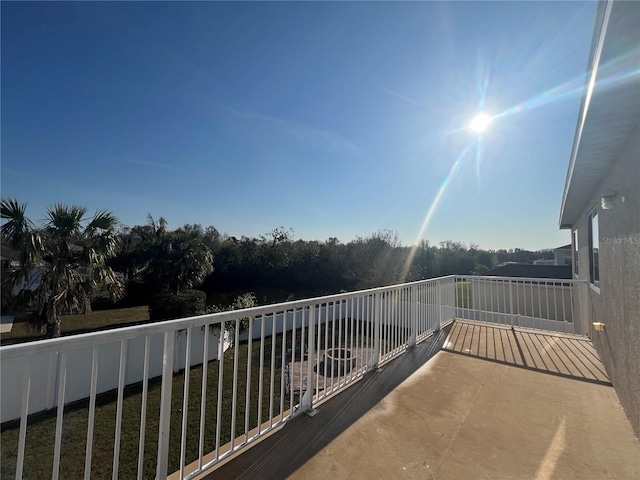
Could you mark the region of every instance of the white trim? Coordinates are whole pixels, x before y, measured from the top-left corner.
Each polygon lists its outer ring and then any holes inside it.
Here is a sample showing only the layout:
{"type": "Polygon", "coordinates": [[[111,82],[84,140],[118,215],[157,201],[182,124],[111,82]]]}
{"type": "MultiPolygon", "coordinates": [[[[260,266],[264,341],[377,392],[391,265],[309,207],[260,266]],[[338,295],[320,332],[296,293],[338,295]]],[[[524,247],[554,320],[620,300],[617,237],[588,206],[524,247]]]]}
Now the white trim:
{"type": "Polygon", "coordinates": [[[599,286],[594,284],[590,282],[589,283],[589,287],[595,292],[599,294],[602,292],[600,292],[600,288],[599,286]]]}
{"type": "Polygon", "coordinates": [[[589,78],[584,96],[573,145],[562,201],[559,222],[560,229],[568,227],[563,222],[564,213],[569,189],[572,179],[580,143],[596,81],[605,38],[613,4],[613,0],[609,0],[605,5],[602,21],[597,41],[593,55],[593,60],[589,74],[589,78]]]}

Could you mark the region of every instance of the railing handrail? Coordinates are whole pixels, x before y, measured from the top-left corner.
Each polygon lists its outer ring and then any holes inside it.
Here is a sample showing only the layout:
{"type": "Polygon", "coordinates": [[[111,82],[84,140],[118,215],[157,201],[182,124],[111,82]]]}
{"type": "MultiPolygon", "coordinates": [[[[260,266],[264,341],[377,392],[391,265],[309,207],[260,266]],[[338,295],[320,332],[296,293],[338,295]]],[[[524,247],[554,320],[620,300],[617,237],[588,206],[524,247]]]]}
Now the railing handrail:
{"type": "Polygon", "coordinates": [[[31,350],[35,350],[39,353],[56,352],[69,347],[76,348],[110,343],[122,340],[128,340],[143,335],[150,336],[183,329],[221,324],[226,321],[231,321],[248,317],[254,317],[267,314],[275,314],[286,311],[302,309],[324,303],[370,295],[409,286],[434,282],[454,277],[454,275],[445,276],[387,286],[329,295],[274,304],[176,319],[143,324],[85,333],[50,339],[39,340],[0,347],[0,359],[7,359],[22,355],[31,350]]]}
{"type": "Polygon", "coordinates": [[[536,281],[542,283],[556,283],[558,282],[575,284],[586,283],[587,279],[571,279],[549,278],[523,277],[492,276],[490,275],[454,275],[455,278],[468,279],[506,280],[517,281],[536,281]]]}

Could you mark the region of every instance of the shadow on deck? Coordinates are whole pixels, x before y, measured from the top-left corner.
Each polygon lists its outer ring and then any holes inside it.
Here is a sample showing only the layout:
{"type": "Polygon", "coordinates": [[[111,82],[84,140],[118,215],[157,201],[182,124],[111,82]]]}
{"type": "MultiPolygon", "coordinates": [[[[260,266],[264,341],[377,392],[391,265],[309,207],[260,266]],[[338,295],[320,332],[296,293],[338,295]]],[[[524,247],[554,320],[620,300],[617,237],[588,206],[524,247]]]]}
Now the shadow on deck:
{"type": "Polygon", "coordinates": [[[461,321],[456,321],[450,335],[448,344],[444,346],[444,350],[481,359],[549,374],[603,385],[612,386],[610,381],[595,349],[588,338],[584,337],[516,328],[515,330],[506,327],[461,321]]]}

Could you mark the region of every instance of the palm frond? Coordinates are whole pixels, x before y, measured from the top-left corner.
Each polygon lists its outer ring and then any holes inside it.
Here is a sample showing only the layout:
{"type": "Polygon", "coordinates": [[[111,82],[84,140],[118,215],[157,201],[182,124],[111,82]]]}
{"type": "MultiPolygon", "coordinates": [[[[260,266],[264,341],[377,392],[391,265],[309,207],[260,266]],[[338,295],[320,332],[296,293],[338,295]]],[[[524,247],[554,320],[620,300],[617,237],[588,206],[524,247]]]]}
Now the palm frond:
{"type": "Polygon", "coordinates": [[[0,233],[8,242],[12,248],[18,249],[25,240],[28,235],[35,230],[35,226],[26,216],[26,211],[27,203],[21,204],[16,199],[2,199],[0,203],[0,210],[1,218],[8,220],[0,228],[0,233]]]}
{"type": "Polygon", "coordinates": [[[89,223],[86,228],[88,232],[92,234],[99,230],[113,230],[118,225],[118,221],[116,217],[110,212],[106,210],[98,210],[92,219],[89,223]]]}
{"type": "Polygon", "coordinates": [[[45,227],[49,234],[55,237],[67,237],[77,235],[81,228],[83,219],[86,213],[86,208],[77,206],[69,206],[59,203],[51,206],[47,211],[48,222],[45,227]]]}

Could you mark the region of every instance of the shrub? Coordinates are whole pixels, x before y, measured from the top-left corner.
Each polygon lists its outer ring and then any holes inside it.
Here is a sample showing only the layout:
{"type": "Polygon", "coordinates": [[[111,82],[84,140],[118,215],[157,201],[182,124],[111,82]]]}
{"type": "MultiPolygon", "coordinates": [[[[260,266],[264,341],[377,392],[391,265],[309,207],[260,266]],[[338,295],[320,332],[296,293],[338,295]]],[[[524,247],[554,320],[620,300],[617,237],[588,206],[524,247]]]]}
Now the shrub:
{"type": "MultiPolygon", "coordinates": [[[[206,308],[206,314],[250,308],[258,306],[257,300],[255,294],[252,292],[247,292],[238,296],[230,306],[225,308],[218,305],[211,305],[206,308]]],[[[247,330],[249,326],[250,319],[248,317],[240,320],[240,332],[243,332],[247,330]]],[[[226,325],[226,330],[234,335],[235,332],[235,322],[228,322],[226,325]]]]}
{"type": "Polygon", "coordinates": [[[167,320],[202,315],[205,313],[206,295],[203,291],[198,290],[188,289],[175,294],[170,292],[163,292],[152,297],[149,306],[149,318],[153,321],[167,320]]]}

